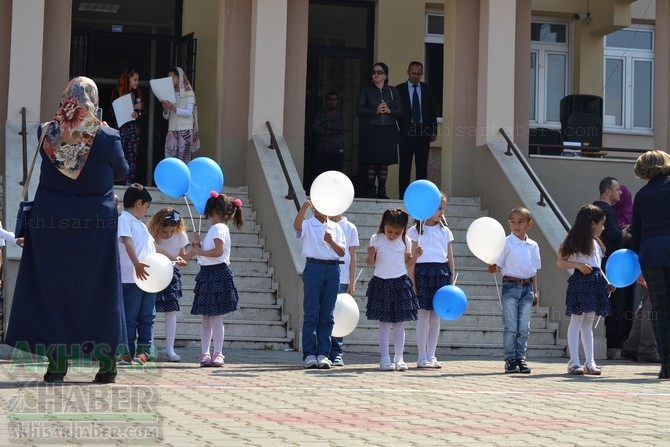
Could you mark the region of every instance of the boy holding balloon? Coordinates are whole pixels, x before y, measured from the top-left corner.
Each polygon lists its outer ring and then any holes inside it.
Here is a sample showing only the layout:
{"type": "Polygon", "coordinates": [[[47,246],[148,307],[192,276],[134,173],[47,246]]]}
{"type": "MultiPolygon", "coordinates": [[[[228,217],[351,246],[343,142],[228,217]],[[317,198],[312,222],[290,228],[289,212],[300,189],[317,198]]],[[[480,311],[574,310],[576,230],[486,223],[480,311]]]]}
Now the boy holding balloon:
{"type": "Polygon", "coordinates": [[[505,360],[505,373],[531,373],[531,369],[526,363],[527,343],[530,329],[531,309],[539,303],[537,284],[537,272],[541,267],[541,262],[538,244],[527,236],[527,232],[531,227],[533,222],[531,213],[527,208],[518,207],[511,210],[508,217],[508,221],[511,233],[506,239],[504,248],[495,264],[490,264],[488,268],[489,272],[494,273],[498,270],[502,271],[503,279],[501,302],[503,327],[503,344],[505,360]]]}

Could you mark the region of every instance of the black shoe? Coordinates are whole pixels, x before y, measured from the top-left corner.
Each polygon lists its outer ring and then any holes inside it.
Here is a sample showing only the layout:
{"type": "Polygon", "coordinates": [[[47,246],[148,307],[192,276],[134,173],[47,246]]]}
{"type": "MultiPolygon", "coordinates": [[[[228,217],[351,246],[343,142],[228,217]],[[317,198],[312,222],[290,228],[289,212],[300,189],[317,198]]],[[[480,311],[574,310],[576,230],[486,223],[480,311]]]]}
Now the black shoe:
{"type": "Polygon", "coordinates": [[[621,353],[621,358],[632,361],[638,361],[638,357],[637,354],[631,351],[622,350],[621,353]]]}
{"type": "Polygon", "coordinates": [[[367,190],[366,194],[366,198],[376,198],[377,193],[376,191],[376,187],[372,186],[374,187],[368,187],[367,190]]]}
{"type": "Polygon", "coordinates": [[[93,383],[104,383],[106,384],[111,383],[115,383],[117,375],[116,371],[110,372],[100,372],[96,373],[93,383]]]}
{"type": "Polygon", "coordinates": [[[670,379],[670,364],[664,364],[662,366],[658,376],[658,379],[670,379]]]}
{"type": "Polygon", "coordinates": [[[520,372],[518,362],[515,360],[510,360],[505,362],[505,373],[518,373],[520,372]]]}
{"type": "Polygon", "coordinates": [[[391,199],[386,195],[386,191],[385,188],[381,187],[379,187],[377,193],[377,198],[386,200],[391,199]]]}
{"type": "Polygon", "coordinates": [[[531,368],[527,365],[525,360],[523,359],[517,361],[518,369],[519,367],[519,372],[525,374],[530,374],[531,372],[531,368]]]}
{"type": "Polygon", "coordinates": [[[51,383],[64,383],[64,378],[67,373],[68,368],[68,364],[69,363],[65,362],[64,371],[57,368],[53,362],[50,362],[46,372],[43,378],[44,382],[51,383]]]}

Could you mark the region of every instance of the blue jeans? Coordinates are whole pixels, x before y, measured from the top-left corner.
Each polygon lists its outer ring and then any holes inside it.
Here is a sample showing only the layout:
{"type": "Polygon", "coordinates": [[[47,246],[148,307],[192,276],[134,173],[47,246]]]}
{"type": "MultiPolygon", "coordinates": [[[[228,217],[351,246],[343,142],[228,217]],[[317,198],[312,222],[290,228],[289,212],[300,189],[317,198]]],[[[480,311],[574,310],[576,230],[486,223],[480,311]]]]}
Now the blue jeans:
{"type": "Polygon", "coordinates": [[[131,356],[135,356],[135,343],[137,339],[138,352],[144,351],[149,352],[151,345],[155,315],[155,311],[156,293],[149,293],[145,292],[133,283],[123,283],[123,295],[128,341],[128,352],[131,356]]]}
{"type": "MultiPolygon", "coordinates": [[[[343,351],[343,337],[331,337],[331,344],[330,359],[333,360],[337,357],[342,357],[343,351]]],[[[348,288],[348,284],[339,283],[339,288],[338,293],[346,293],[348,288]]]]}
{"type": "Polygon", "coordinates": [[[503,340],[504,356],[506,361],[513,360],[521,360],[525,359],[528,340],[533,299],[533,288],[531,284],[522,285],[511,282],[503,282],[501,303],[502,301],[503,340]]]}
{"type": "Polygon", "coordinates": [[[303,306],[304,312],[302,330],[302,339],[303,359],[310,355],[323,355],[330,358],[331,336],[333,325],[333,314],[339,286],[339,264],[324,264],[307,262],[303,274],[304,297],[303,306]]]}

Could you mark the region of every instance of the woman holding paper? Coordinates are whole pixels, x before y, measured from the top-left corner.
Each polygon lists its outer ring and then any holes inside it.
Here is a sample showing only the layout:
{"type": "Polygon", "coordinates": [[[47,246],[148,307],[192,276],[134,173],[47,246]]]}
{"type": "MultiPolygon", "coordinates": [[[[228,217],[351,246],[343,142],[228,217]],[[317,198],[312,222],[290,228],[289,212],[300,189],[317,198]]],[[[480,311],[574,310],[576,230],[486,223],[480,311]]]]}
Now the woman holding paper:
{"type": "Polygon", "coordinates": [[[161,101],[163,108],[163,117],[169,120],[168,129],[165,145],[165,157],[179,158],[186,163],[190,162],[192,153],[198,150],[200,144],[197,120],[197,105],[195,95],[188,79],[180,67],[174,67],[167,74],[172,77],[175,91],[176,103],[165,100],[161,101]]]}
{"type": "Polygon", "coordinates": [[[140,146],[140,127],[138,119],[140,116],[146,113],[142,94],[139,88],[139,74],[137,70],[133,69],[127,69],[121,74],[117,87],[113,90],[111,98],[112,104],[112,112],[116,119],[120,134],[124,155],[130,168],[128,175],[124,180],[124,184],[127,185],[134,183],[137,164],[137,158],[140,146]],[[113,113],[121,109],[117,106],[123,103],[123,101],[132,103],[132,111],[129,116],[123,116],[119,113],[113,113]],[[127,94],[130,97],[124,98],[127,94]]]}

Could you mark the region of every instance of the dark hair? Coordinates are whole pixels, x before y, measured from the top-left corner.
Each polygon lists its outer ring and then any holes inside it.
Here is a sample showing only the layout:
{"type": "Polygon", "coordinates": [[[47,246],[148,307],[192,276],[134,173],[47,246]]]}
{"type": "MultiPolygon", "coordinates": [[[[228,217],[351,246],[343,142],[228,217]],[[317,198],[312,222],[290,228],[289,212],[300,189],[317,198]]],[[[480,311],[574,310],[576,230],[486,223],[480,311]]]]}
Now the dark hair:
{"type": "Polygon", "coordinates": [[[613,184],[613,182],[618,182],[617,178],[611,177],[605,177],[600,181],[599,188],[599,193],[602,194],[606,192],[607,190],[612,188],[613,184]]]}
{"type": "MultiPolygon", "coordinates": [[[[573,254],[582,254],[587,256],[592,254],[594,238],[592,228],[592,224],[602,221],[606,217],[603,211],[600,207],[590,204],[586,204],[581,207],[578,212],[573,225],[565,239],[559,248],[559,253],[561,257],[567,257],[573,254]]],[[[599,238],[595,238],[601,247],[605,253],[605,247],[599,238]]]]}
{"type": "Polygon", "coordinates": [[[508,219],[512,217],[513,214],[520,214],[528,220],[531,221],[533,220],[531,211],[528,209],[524,207],[516,207],[511,210],[508,215],[508,219]]]}
{"type": "MultiPolygon", "coordinates": [[[[417,230],[419,234],[423,234],[425,224],[425,220],[423,221],[414,219],[414,226],[417,230]]],[[[447,202],[447,196],[444,192],[440,192],[441,197],[440,206],[442,203],[442,201],[447,202]]],[[[444,220],[444,219],[440,221],[440,225],[444,228],[448,227],[446,220],[444,220]]]]}
{"type": "Polygon", "coordinates": [[[339,101],[340,97],[339,92],[332,90],[326,94],[326,98],[330,97],[331,96],[336,96],[339,101]]]}
{"type": "Polygon", "coordinates": [[[378,234],[384,234],[384,229],[387,225],[391,226],[400,227],[403,229],[402,236],[403,243],[405,243],[405,239],[407,227],[409,220],[409,214],[404,210],[400,208],[387,209],[389,210],[384,211],[378,230],[378,234]]]}
{"type": "Polygon", "coordinates": [[[132,183],[126,190],[124,194],[123,201],[123,205],[125,209],[131,208],[135,206],[135,203],[139,200],[143,203],[148,202],[152,202],[152,197],[148,190],[142,185],[138,183],[132,183]]]}
{"type": "Polygon", "coordinates": [[[384,82],[385,87],[387,84],[388,86],[389,78],[389,71],[388,67],[385,63],[381,62],[378,62],[373,64],[373,70],[375,66],[380,66],[386,75],[386,78],[384,82]]]}
{"type": "Polygon", "coordinates": [[[224,194],[219,194],[216,197],[210,196],[206,203],[204,213],[208,218],[215,214],[222,217],[223,221],[227,222],[232,218],[234,221],[237,229],[241,229],[244,223],[241,205],[242,203],[240,199],[234,199],[224,194]]]}
{"type": "Polygon", "coordinates": [[[423,70],[423,64],[421,62],[417,61],[411,61],[408,66],[408,71],[413,65],[417,65],[420,66],[423,70]]]}

